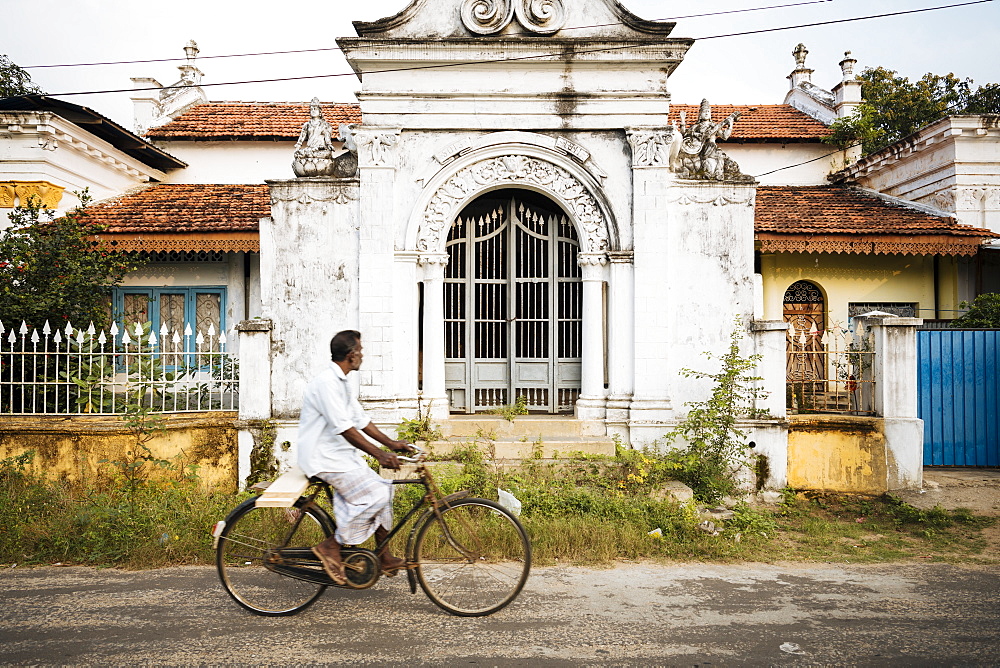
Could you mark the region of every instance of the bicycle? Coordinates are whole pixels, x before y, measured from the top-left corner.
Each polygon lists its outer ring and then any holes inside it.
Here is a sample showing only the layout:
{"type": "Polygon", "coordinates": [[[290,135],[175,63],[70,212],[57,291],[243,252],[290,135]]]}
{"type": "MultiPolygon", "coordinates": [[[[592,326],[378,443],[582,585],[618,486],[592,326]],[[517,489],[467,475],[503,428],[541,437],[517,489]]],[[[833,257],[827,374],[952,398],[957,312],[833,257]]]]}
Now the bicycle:
{"type": "Polygon", "coordinates": [[[450,614],[461,616],[483,616],[493,614],[510,604],[522,590],[530,570],[531,544],[517,516],[495,501],[472,497],[468,490],[442,496],[425,463],[427,453],[419,449],[414,457],[399,456],[399,460],[416,464],[416,477],[392,481],[394,485],[423,484],[424,494],[374,549],[343,545],[341,551],[348,583],[341,585],[333,583],[310,548],[334,533],[335,524],[329,512],[316,501],[322,492],[332,506],[333,494],[329,485],[316,477],[307,480],[300,470],[297,474],[306,487],[298,487],[286,501],[260,501],[268,492],[245,500],[213,528],[218,574],[225,590],[239,605],[258,615],[277,616],[297,614],[315,602],[329,586],[363,590],[374,585],[382,573],[377,553],[422,509],[426,509],[410,529],[405,551],[405,569],[411,595],[418,584],[433,603],[450,614]]]}

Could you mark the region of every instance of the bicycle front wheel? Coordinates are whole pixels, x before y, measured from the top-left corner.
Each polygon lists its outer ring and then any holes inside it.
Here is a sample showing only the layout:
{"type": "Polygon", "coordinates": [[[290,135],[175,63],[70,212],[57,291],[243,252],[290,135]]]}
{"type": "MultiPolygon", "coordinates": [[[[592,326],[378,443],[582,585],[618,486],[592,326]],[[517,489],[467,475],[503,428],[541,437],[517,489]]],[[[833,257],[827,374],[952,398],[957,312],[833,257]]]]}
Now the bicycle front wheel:
{"type": "Polygon", "coordinates": [[[432,513],[419,529],[414,544],[415,574],[420,585],[431,601],[449,613],[460,616],[485,616],[498,611],[515,599],[525,584],[530,568],[531,548],[528,536],[517,518],[497,503],[483,499],[470,498],[457,501],[440,511],[440,516],[432,513]]]}
{"type": "Polygon", "coordinates": [[[312,604],[327,587],[307,578],[323,576],[309,550],[332,533],[332,523],[325,511],[312,506],[302,509],[306,499],[299,499],[293,508],[256,507],[252,498],[231,513],[219,538],[217,550],[217,569],[224,588],[237,603],[254,613],[269,616],[279,616],[297,613],[312,604]]]}

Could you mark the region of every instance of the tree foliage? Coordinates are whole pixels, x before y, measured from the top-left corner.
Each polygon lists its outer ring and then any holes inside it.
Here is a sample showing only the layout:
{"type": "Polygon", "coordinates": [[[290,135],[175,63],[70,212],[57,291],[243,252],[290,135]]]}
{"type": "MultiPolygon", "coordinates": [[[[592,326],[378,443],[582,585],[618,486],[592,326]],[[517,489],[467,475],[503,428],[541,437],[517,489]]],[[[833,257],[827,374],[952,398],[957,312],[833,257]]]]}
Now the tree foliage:
{"type": "Polygon", "coordinates": [[[860,141],[864,154],[872,153],[909,135],[926,125],[948,115],[959,114],[1000,114],[1000,84],[995,83],[977,87],[971,78],[962,79],[950,73],[942,76],[928,73],[914,83],[892,70],[876,67],[865,69],[859,78],[862,82],[862,102],[851,116],[835,121],[831,126],[831,134],[824,141],[844,148],[860,141]]]}
{"type": "Polygon", "coordinates": [[[960,307],[969,311],[951,322],[950,326],[954,328],[1000,328],[1000,294],[994,293],[985,293],[976,297],[972,303],[965,301],[960,302],[960,307]]]}
{"type": "MultiPolygon", "coordinates": [[[[51,210],[42,209],[34,198],[25,206],[16,208],[10,215],[12,226],[0,232],[0,319],[7,327],[16,326],[23,320],[33,327],[42,326],[47,319],[54,326],[64,325],[68,321],[85,328],[90,321],[101,327],[108,324],[108,291],[140,264],[134,256],[115,252],[104,243],[93,238],[105,228],[89,220],[83,207],[57,218],[51,210]]],[[[85,205],[89,198],[83,193],[81,199],[85,205]]]]}
{"type": "Polygon", "coordinates": [[[6,55],[0,54],[0,98],[13,97],[34,94],[42,94],[43,90],[32,82],[30,75],[22,68],[12,62],[6,55]]]}

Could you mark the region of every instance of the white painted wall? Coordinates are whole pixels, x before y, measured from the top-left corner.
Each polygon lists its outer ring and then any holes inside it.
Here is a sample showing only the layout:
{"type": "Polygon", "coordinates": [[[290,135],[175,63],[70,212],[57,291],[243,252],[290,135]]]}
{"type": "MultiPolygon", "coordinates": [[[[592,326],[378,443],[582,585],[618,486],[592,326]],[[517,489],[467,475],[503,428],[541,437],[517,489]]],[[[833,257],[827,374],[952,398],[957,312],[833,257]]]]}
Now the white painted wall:
{"type": "Polygon", "coordinates": [[[189,167],[171,172],[166,178],[166,182],[177,183],[248,184],[260,184],[269,179],[294,178],[291,166],[294,142],[284,141],[157,141],[156,145],[168,153],[186,162],[189,167]]]}
{"type": "Polygon", "coordinates": [[[775,185],[828,185],[827,175],[844,167],[842,160],[842,153],[828,144],[792,142],[784,144],[770,143],[745,143],[723,142],[718,145],[728,156],[738,163],[743,173],[754,177],[760,185],[770,186],[775,185]]]}
{"type": "MultiPolygon", "coordinates": [[[[1,112],[0,125],[5,126],[7,135],[0,145],[0,181],[44,181],[66,188],[56,212],[61,213],[78,205],[79,201],[73,193],[88,189],[92,199],[97,201],[118,195],[124,191],[151,180],[163,180],[165,174],[148,166],[124,153],[105,141],[54,114],[46,112],[1,112]]],[[[0,226],[7,227],[10,209],[0,209],[0,226]]]]}

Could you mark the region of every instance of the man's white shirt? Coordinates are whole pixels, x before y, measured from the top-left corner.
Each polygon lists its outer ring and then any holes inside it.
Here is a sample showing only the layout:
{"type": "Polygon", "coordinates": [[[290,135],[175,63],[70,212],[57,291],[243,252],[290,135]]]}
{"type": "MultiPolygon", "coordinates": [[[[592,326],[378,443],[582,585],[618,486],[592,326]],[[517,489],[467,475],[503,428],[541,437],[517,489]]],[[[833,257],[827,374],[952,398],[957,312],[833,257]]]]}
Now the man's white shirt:
{"type": "Polygon", "coordinates": [[[353,393],[346,375],[337,364],[330,362],[328,368],[313,379],[306,387],[300,416],[297,448],[299,466],[307,476],[313,476],[322,472],[344,472],[367,466],[361,451],[349,443],[341,434],[352,427],[361,430],[370,425],[370,420],[353,393]]]}

